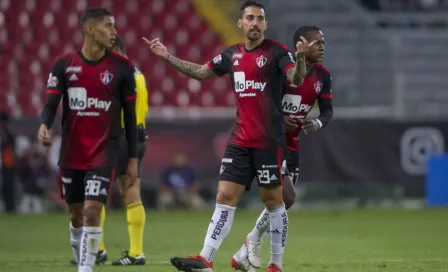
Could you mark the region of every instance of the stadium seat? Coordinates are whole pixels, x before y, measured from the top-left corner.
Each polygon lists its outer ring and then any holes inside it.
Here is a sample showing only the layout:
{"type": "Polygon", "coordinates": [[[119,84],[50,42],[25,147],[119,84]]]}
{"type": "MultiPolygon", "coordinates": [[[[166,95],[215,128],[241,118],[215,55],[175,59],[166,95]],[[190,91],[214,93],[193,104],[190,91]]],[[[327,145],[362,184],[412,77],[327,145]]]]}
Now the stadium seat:
{"type": "Polygon", "coordinates": [[[153,38],[158,37],[168,46],[170,52],[182,58],[201,63],[205,63],[221,50],[225,48],[216,34],[212,32],[208,25],[196,12],[192,3],[187,0],[156,0],[152,1],[112,0],[56,0],[40,1],[36,0],[18,1],[1,1],[0,23],[1,59],[2,65],[1,72],[10,76],[1,77],[0,108],[10,106],[17,102],[25,115],[36,115],[41,102],[46,101],[41,97],[46,79],[55,57],[63,53],[79,47],[82,43],[82,37],[79,28],[79,20],[82,13],[88,6],[102,6],[108,8],[113,12],[117,22],[117,31],[123,36],[128,48],[128,53],[140,70],[145,74],[150,92],[149,101],[151,106],[177,106],[181,107],[196,106],[232,106],[228,98],[230,85],[226,77],[199,83],[179,73],[173,68],[153,56],[141,41],[141,37],[153,38]],[[15,93],[15,99],[8,98],[7,94],[15,93]],[[30,92],[38,93],[31,97],[30,92]]]}

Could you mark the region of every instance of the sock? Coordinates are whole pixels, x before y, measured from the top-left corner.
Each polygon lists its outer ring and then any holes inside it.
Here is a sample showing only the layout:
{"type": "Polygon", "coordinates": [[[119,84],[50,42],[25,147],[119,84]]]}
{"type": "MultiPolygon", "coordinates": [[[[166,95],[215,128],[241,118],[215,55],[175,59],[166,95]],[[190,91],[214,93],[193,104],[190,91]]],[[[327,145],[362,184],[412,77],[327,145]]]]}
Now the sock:
{"type": "Polygon", "coordinates": [[[101,227],[88,227],[84,226],[81,239],[80,250],[80,259],[78,265],[78,272],[90,272],[95,263],[98,251],[102,231],[101,227]]]}
{"type": "Polygon", "coordinates": [[[271,257],[270,264],[276,264],[281,270],[282,266],[282,259],[286,243],[288,228],[288,217],[286,209],[284,203],[282,205],[271,211],[269,211],[270,223],[271,245],[271,257]]]}
{"type": "Polygon", "coordinates": [[[263,238],[263,237],[267,232],[269,228],[270,224],[270,216],[267,210],[268,209],[264,209],[257,220],[254,228],[248,235],[248,239],[252,241],[261,242],[262,242],[263,238]]]}
{"type": "MultiPolygon", "coordinates": [[[[101,211],[100,224],[101,229],[104,230],[104,225],[106,217],[106,212],[105,207],[104,205],[101,211]]],[[[98,251],[103,251],[105,250],[104,235],[104,231],[102,231],[99,247],[98,251]]]]}
{"type": "Polygon", "coordinates": [[[204,243],[204,246],[200,254],[207,262],[213,262],[216,253],[225,238],[230,231],[232,225],[236,207],[225,206],[227,205],[216,204],[214,212],[208,228],[204,243]]]}
{"type": "Polygon", "coordinates": [[[74,256],[74,257],[77,263],[79,261],[79,257],[80,247],[82,232],[82,227],[80,228],[74,228],[70,222],[70,242],[74,256]]]}
{"type": "Polygon", "coordinates": [[[261,239],[261,242],[262,244],[269,235],[269,226],[268,228],[264,233],[261,239]]]}
{"type": "Polygon", "coordinates": [[[143,254],[143,237],[145,222],[145,210],[143,205],[141,201],[127,205],[126,210],[127,208],[127,214],[128,230],[130,243],[129,256],[134,257],[143,254]]]}

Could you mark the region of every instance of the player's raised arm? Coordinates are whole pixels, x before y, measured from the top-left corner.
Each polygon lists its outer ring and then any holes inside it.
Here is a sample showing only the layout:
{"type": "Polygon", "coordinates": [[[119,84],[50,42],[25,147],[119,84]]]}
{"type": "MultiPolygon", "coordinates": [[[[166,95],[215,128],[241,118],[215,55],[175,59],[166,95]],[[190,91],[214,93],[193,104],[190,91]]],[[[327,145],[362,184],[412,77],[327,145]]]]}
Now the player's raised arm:
{"type": "Polygon", "coordinates": [[[288,79],[291,82],[299,86],[302,84],[306,74],[307,73],[306,60],[305,56],[308,51],[308,49],[314,45],[316,41],[309,43],[308,42],[304,37],[300,37],[300,39],[296,44],[296,60],[295,67],[291,69],[288,70],[286,75],[288,79]]]}
{"type": "Polygon", "coordinates": [[[122,84],[122,103],[124,122],[129,154],[130,161],[134,159],[137,166],[138,150],[138,136],[136,118],[136,100],[137,96],[136,91],[136,87],[134,75],[134,68],[129,65],[125,65],[123,69],[124,78],[122,84]]]}
{"type": "Polygon", "coordinates": [[[180,72],[192,78],[200,81],[216,76],[216,74],[206,64],[202,65],[182,60],[174,56],[169,54],[166,47],[162,44],[158,38],[154,39],[155,40],[150,41],[145,38],[142,39],[148,44],[152,53],[158,56],[163,59],[178,70],[180,72]]]}
{"type": "Polygon", "coordinates": [[[47,82],[47,88],[45,92],[47,96],[47,101],[41,113],[40,119],[41,125],[39,129],[38,136],[41,143],[45,145],[51,145],[51,139],[49,134],[49,130],[51,127],[54,121],[60,101],[64,92],[65,87],[64,78],[64,68],[65,66],[64,59],[58,59],[53,66],[47,82]]]}

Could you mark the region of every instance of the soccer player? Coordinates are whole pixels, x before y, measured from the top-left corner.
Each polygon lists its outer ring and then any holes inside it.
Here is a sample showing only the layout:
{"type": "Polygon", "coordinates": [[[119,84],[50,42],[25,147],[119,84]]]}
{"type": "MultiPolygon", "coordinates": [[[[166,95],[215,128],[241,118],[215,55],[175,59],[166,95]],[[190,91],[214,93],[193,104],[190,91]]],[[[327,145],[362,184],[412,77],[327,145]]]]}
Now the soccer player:
{"type": "MultiPolygon", "coordinates": [[[[302,26],[294,34],[293,39],[295,44],[302,36],[311,41],[315,41],[314,45],[309,49],[306,55],[306,60],[307,74],[302,85],[298,86],[289,82],[285,82],[284,86],[283,107],[283,111],[285,115],[285,126],[287,130],[287,166],[291,179],[293,183],[292,188],[293,193],[284,191],[284,196],[293,196],[284,199],[287,209],[293,205],[295,199],[294,186],[297,182],[299,174],[299,134],[303,128],[305,134],[310,134],[326,126],[331,120],[333,116],[333,108],[332,103],[333,97],[331,84],[332,78],[328,69],[321,64],[325,49],[325,42],[323,34],[321,30],[314,26],[302,26]],[[320,116],[316,119],[306,119],[317,99],[320,111],[320,116]]],[[[265,209],[258,218],[252,231],[247,236],[246,241],[241,248],[233,257],[231,261],[231,266],[237,270],[245,272],[249,272],[254,271],[254,267],[260,267],[262,262],[261,257],[261,246],[268,232],[270,221],[267,209],[265,209]]],[[[283,186],[284,190],[287,190],[288,186],[283,186]]]]}
{"type": "MultiPolygon", "coordinates": [[[[122,257],[112,263],[112,265],[145,265],[145,257],[143,253],[143,236],[145,221],[145,210],[141,200],[140,189],[141,180],[138,177],[133,184],[131,179],[126,178],[126,169],[129,159],[127,150],[126,139],[123,133],[123,139],[120,146],[120,153],[116,170],[119,182],[119,188],[123,203],[126,207],[126,215],[128,224],[129,244],[129,250],[125,251],[122,257]]],[[[147,136],[145,131],[146,125],[146,118],[148,111],[148,93],[146,87],[146,83],[144,75],[136,68],[135,75],[135,80],[137,92],[136,107],[136,116],[138,135],[138,155],[139,169],[146,150],[146,144],[147,136]]],[[[116,53],[127,58],[127,50],[121,38],[117,36],[115,41],[115,45],[112,50],[116,53]]],[[[102,236],[100,248],[104,250],[104,240],[102,236]]],[[[124,119],[122,119],[122,126],[124,129],[124,119]]],[[[103,214],[105,218],[105,209],[103,214]]]]}
{"type": "Polygon", "coordinates": [[[230,75],[237,103],[237,115],[236,126],[231,135],[221,165],[215,211],[209,224],[203,248],[199,255],[184,258],[172,257],[171,262],[178,270],[208,272],[213,271],[213,262],[215,255],[231,228],[237,203],[256,175],[261,192],[261,197],[267,208],[271,222],[272,237],[271,242],[271,260],[267,272],[281,272],[283,254],[288,228],[288,219],[282,195],[283,170],[286,166],[283,153],[286,143],[281,105],[282,99],[282,86],[285,76],[296,85],[302,84],[306,69],[304,56],[310,44],[303,38],[296,45],[296,63],[293,55],[284,44],[264,37],[264,33],[267,27],[264,5],[254,1],[248,1],[242,5],[238,25],[245,33],[244,43],[233,45],[204,65],[197,64],[181,60],[168,53],[166,48],[158,38],[151,41],[144,39],[154,54],[160,57],[179,71],[194,79],[203,80],[216,76],[230,75]]]}
{"type": "Polygon", "coordinates": [[[100,214],[108,195],[109,189],[114,177],[120,137],[122,133],[120,121],[121,110],[124,110],[125,129],[127,138],[129,161],[126,174],[130,180],[136,180],[138,171],[137,147],[138,139],[135,112],[135,96],[134,65],[126,58],[105,49],[113,46],[116,35],[113,16],[104,8],[91,8],[86,11],[81,20],[84,43],[82,49],[64,54],[56,58],[47,83],[48,100],[41,113],[41,124],[38,134],[40,141],[45,145],[51,145],[51,138],[49,131],[53,123],[60,100],[63,99],[62,132],[61,152],[59,160],[59,166],[61,170],[62,193],[69,206],[70,217],[70,241],[78,266],[78,272],[91,272],[97,256],[102,230],[100,226],[100,214]]]}
{"type": "MultiPolygon", "coordinates": [[[[135,183],[131,183],[131,180],[126,179],[126,169],[129,159],[125,134],[123,133],[121,137],[119,157],[116,169],[116,173],[119,183],[119,189],[123,202],[126,207],[130,248],[124,252],[123,256],[111,264],[114,265],[145,265],[145,257],[143,253],[143,236],[145,221],[145,210],[141,201],[140,190],[140,178],[135,179],[135,183]]],[[[137,93],[136,106],[136,118],[138,133],[138,153],[139,169],[146,150],[146,144],[147,136],[145,131],[146,123],[146,118],[148,111],[148,94],[144,75],[137,69],[135,69],[135,81],[137,93]]],[[[116,35],[114,46],[110,49],[114,52],[127,58],[127,52],[126,47],[122,39],[116,35]]],[[[101,236],[98,254],[96,261],[97,264],[105,263],[107,259],[107,253],[105,249],[104,236],[104,231],[101,236]]],[[[105,207],[102,207],[100,225],[102,229],[105,222],[106,214],[105,207]]],[[[121,125],[123,129],[125,124],[122,113],[122,118],[121,125]]],[[[76,265],[76,260],[72,259],[71,263],[76,265]]]]}

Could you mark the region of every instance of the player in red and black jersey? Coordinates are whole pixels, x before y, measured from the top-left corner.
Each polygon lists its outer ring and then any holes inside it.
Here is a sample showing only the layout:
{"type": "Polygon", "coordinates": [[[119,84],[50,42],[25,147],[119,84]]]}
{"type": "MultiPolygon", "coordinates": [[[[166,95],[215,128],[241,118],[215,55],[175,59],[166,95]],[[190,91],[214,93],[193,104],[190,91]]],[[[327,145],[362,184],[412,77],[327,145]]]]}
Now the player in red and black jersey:
{"type": "Polygon", "coordinates": [[[116,34],[114,19],[109,11],[99,8],[91,8],[86,11],[81,20],[84,42],[82,49],[70,52],[57,57],[48,80],[46,93],[48,100],[41,114],[41,125],[39,131],[39,139],[45,145],[52,144],[49,130],[53,123],[61,98],[63,103],[62,126],[62,139],[59,163],[63,196],[68,204],[71,216],[70,233],[70,240],[78,266],[78,272],[90,272],[96,260],[102,230],[100,226],[100,212],[106,200],[113,180],[121,134],[121,109],[124,111],[125,128],[130,159],[127,172],[130,179],[136,179],[138,162],[137,155],[138,139],[135,112],[135,101],[136,97],[133,64],[125,58],[106,49],[113,46],[116,34]]]}
{"type": "MultiPolygon", "coordinates": [[[[331,120],[333,116],[333,99],[331,83],[332,79],[329,70],[321,64],[325,49],[325,42],[323,34],[321,30],[314,26],[302,26],[295,33],[293,39],[295,44],[302,36],[315,44],[307,51],[306,58],[307,73],[303,83],[299,86],[288,81],[285,81],[283,89],[283,107],[285,126],[287,130],[287,166],[290,176],[290,180],[294,184],[285,184],[283,193],[286,206],[287,209],[293,205],[295,198],[294,185],[296,184],[299,174],[299,134],[303,129],[306,134],[310,134],[326,126],[331,120]],[[319,106],[320,114],[317,119],[307,119],[307,116],[317,100],[319,106]]],[[[267,235],[270,222],[268,213],[265,209],[259,217],[251,233],[248,234],[247,240],[256,245],[252,251],[248,251],[245,245],[232,257],[232,266],[238,270],[243,271],[253,271],[251,267],[253,263],[261,264],[261,248],[265,235],[267,235]]]]}
{"type": "Polygon", "coordinates": [[[282,108],[282,85],[285,77],[298,85],[302,84],[306,71],[304,56],[310,45],[304,38],[296,44],[296,63],[293,55],[284,44],[264,37],[267,26],[264,6],[254,1],[248,1],[242,7],[238,27],[244,31],[245,36],[244,43],[233,45],[204,65],[196,64],[181,60],[169,54],[165,46],[157,39],[151,41],[145,40],[154,54],[162,58],[182,73],[199,80],[229,74],[233,86],[237,107],[237,115],[236,126],[229,139],[221,167],[215,211],[210,222],[203,249],[199,255],[185,258],[172,257],[171,263],[181,271],[212,271],[213,259],[223,240],[229,232],[232,225],[236,206],[240,197],[256,176],[261,190],[261,197],[265,204],[271,218],[272,238],[271,248],[274,255],[267,270],[273,272],[281,271],[283,254],[288,226],[287,214],[282,196],[283,170],[286,166],[284,159],[285,137],[282,108]]]}
{"type": "Polygon", "coordinates": [[[307,74],[302,85],[298,86],[289,82],[285,82],[283,101],[283,108],[285,124],[287,131],[287,146],[288,150],[287,161],[288,169],[292,177],[292,181],[296,184],[299,174],[299,134],[303,128],[305,134],[310,134],[328,125],[333,116],[332,77],[329,70],[319,62],[322,61],[325,49],[325,42],[323,34],[321,30],[314,26],[302,26],[294,33],[294,40],[295,42],[301,35],[316,42],[314,46],[309,50],[306,56],[307,66],[307,74]],[[313,119],[308,119],[307,116],[317,100],[320,113],[319,118],[313,119]]]}

